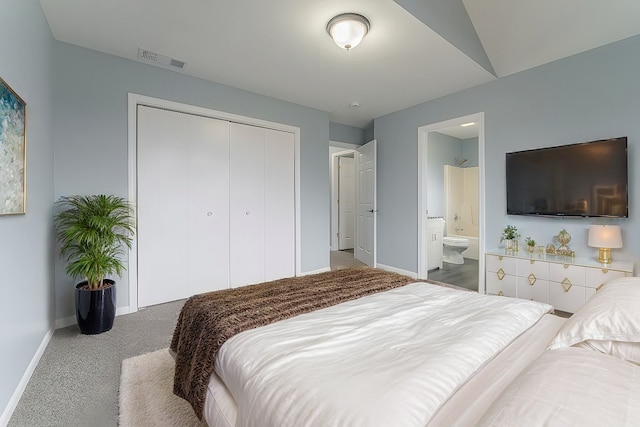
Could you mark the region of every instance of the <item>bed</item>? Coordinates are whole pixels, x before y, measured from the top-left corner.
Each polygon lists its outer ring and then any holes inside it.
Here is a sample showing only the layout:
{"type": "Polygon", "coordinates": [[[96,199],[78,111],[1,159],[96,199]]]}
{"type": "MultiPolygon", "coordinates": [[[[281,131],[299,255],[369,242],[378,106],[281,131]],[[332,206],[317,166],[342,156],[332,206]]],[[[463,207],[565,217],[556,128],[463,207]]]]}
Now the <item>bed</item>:
{"type": "MultiPolygon", "coordinates": [[[[475,424],[505,387],[533,360],[543,352],[565,320],[553,315],[551,306],[537,302],[477,294],[423,282],[375,269],[360,269],[316,275],[333,282],[327,289],[334,302],[280,317],[267,312],[268,322],[252,321],[264,315],[258,304],[240,314],[234,310],[230,317],[248,327],[211,338],[213,331],[204,319],[228,308],[214,309],[200,295],[190,299],[181,313],[171,346],[176,358],[175,393],[189,401],[197,414],[212,427],[230,426],[377,425],[426,426],[475,424]],[[376,282],[375,291],[365,290],[361,296],[351,291],[350,284],[357,282],[376,282]],[[348,297],[332,298],[336,294],[348,293],[348,297]],[[201,310],[189,306],[202,303],[201,310]],[[377,285],[392,281],[389,287],[377,285]]],[[[284,299],[278,292],[291,287],[282,283],[254,285],[277,289],[267,297],[284,299]]]]}
{"type": "Polygon", "coordinates": [[[592,427],[609,426],[640,426],[640,278],[630,277],[608,283],[563,325],[548,345],[548,350],[527,366],[492,403],[478,423],[478,427],[555,426],[561,427],[568,426],[592,427]]]}

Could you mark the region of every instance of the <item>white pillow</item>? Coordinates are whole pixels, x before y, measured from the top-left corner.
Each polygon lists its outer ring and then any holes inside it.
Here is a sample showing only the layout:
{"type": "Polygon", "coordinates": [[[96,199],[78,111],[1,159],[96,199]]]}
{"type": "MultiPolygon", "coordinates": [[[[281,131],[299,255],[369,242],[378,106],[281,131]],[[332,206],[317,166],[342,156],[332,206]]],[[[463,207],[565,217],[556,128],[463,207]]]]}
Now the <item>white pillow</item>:
{"type": "Polygon", "coordinates": [[[636,342],[601,340],[586,340],[584,341],[573,345],[573,347],[577,347],[592,350],[611,355],[618,358],[623,359],[635,364],[640,365],[640,343],[636,342]]]}
{"type": "Polygon", "coordinates": [[[595,350],[636,363],[640,363],[640,277],[628,277],[615,280],[607,284],[584,304],[575,314],[568,319],[558,332],[548,347],[549,350],[566,347],[575,346],[595,350]]]}

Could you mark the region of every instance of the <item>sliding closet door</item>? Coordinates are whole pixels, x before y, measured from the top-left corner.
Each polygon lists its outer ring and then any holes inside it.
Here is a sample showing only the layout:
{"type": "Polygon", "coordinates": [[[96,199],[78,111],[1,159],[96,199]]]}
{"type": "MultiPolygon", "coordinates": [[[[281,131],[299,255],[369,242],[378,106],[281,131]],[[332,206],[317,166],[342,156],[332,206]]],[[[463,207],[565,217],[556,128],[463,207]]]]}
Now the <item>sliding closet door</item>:
{"type": "Polygon", "coordinates": [[[137,162],[137,196],[138,306],[146,306],[188,297],[194,294],[229,287],[229,165],[229,133],[228,122],[148,107],[138,106],[137,162]]]}
{"type": "Polygon", "coordinates": [[[290,133],[272,130],[265,130],[265,173],[264,177],[265,195],[265,281],[295,276],[295,225],[294,174],[295,165],[294,152],[294,136],[290,133]]]}
{"type": "Polygon", "coordinates": [[[232,287],[295,276],[295,223],[294,175],[295,165],[294,134],[285,132],[238,124],[231,124],[230,135],[230,279],[232,287]]]}
{"type": "Polygon", "coordinates": [[[230,276],[230,283],[232,287],[256,283],[264,281],[265,261],[265,225],[264,220],[265,214],[264,193],[265,161],[265,133],[263,128],[239,124],[231,123],[230,128],[230,276]]]}

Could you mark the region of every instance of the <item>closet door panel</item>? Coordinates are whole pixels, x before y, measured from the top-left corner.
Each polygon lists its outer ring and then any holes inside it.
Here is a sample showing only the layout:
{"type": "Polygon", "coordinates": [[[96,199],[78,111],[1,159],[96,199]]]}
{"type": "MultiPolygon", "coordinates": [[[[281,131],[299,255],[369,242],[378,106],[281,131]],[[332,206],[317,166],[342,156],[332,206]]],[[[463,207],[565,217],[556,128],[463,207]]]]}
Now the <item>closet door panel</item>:
{"type": "Polygon", "coordinates": [[[265,130],[265,169],[264,178],[265,194],[264,198],[265,210],[265,281],[295,276],[295,232],[294,151],[294,136],[290,133],[273,130],[265,130]]]}
{"type": "Polygon", "coordinates": [[[189,287],[192,294],[228,288],[229,284],[229,122],[195,116],[186,116],[190,123],[189,152],[189,181],[188,188],[189,210],[188,222],[189,230],[189,264],[188,273],[189,287]]]}
{"type": "Polygon", "coordinates": [[[184,135],[189,135],[190,127],[181,114],[153,108],[138,106],[137,163],[137,241],[138,263],[138,305],[142,307],[183,298],[189,295],[186,267],[189,263],[188,225],[189,194],[185,190],[189,184],[189,158],[187,141],[184,135]]]}
{"type": "Polygon", "coordinates": [[[264,129],[240,124],[231,123],[230,129],[230,282],[232,287],[256,283],[264,281],[265,261],[265,252],[264,243],[265,235],[264,212],[264,158],[265,154],[264,129]]]}

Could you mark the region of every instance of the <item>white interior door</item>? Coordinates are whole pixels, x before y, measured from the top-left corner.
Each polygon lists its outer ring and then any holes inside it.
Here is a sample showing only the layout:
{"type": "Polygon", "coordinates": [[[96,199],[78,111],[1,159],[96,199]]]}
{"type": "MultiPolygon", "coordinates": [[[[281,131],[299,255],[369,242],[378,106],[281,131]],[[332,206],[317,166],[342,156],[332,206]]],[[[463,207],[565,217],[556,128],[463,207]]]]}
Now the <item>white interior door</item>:
{"type": "Polygon", "coordinates": [[[357,214],[356,219],[356,235],[355,258],[372,267],[376,267],[376,216],[377,212],[376,205],[376,139],[356,149],[356,195],[357,203],[356,210],[357,214]]]}
{"type": "Polygon", "coordinates": [[[228,225],[229,181],[228,156],[229,145],[228,122],[138,105],[137,146],[137,237],[138,306],[147,306],[188,297],[194,294],[228,287],[229,280],[228,263],[229,230],[228,225]]]}
{"type": "Polygon", "coordinates": [[[339,246],[339,250],[354,249],[355,221],[355,208],[356,204],[355,193],[355,158],[352,156],[340,156],[338,169],[339,173],[338,185],[339,191],[338,201],[339,213],[339,217],[338,221],[339,225],[339,246]]]}
{"type": "Polygon", "coordinates": [[[265,132],[263,128],[234,123],[230,124],[230,233],[232,237],[230,241],[230,282],[232,287],[262,282],[265,276],[265,132]]]}

